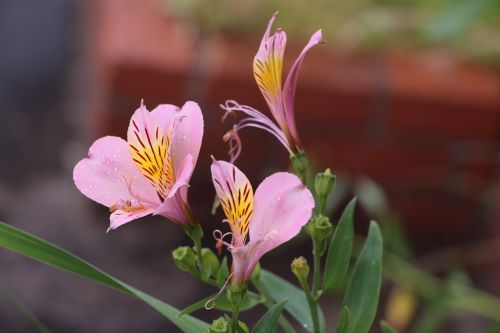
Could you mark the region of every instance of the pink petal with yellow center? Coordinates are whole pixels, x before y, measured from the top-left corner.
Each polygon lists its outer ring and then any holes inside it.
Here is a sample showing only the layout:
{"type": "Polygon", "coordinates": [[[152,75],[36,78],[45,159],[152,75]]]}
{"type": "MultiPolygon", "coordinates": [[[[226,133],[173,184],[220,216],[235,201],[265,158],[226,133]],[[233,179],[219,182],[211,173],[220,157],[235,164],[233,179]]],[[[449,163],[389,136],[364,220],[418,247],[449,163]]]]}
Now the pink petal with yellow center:
{"type": "Polygon", "coordinates": [[[235,166],[227,162],[214,160],[211,167],[212,178],[216,192],[232,231],[233,237],[233,245],[236,247],[243,246],[246,238],[253,210],[253,203],[254,199],[252,186],[245,175],[235,166]]]}
{"type": "Polygon", "coordinates": [[[267,103],[274,117],[281,128],[286,129],[286,122],[282,92],[282,77],[283,57],[286,45],[286,35],[284,31],[278,29],[273,35],[270,35],[271,28],[277,14],[274,14],[268,25],[253,63],[253,71],[257,84],[267,103]]]}
{"type": "Polygon", "coordinates": [[[250,240],[244,247],[232,249],[233,259],[234,279],[236,283],[248,281],[255,266],[262,256],[266,253],[296,236],[311,217],[314,206],[314,200],[312,194],[302,183],[298,177],[290,173],[280,172],[272,175],[265,179],[256,190],[254,201],[254,211],[250,223],[249,234],[250,240]]]}

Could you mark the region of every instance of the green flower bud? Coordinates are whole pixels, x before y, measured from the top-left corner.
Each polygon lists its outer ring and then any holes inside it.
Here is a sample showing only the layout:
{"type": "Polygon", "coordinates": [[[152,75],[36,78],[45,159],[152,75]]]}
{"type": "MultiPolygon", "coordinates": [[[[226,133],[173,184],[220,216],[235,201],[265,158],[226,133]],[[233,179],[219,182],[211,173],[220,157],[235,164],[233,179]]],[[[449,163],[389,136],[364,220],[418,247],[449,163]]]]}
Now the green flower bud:
{"type": "Polygon", "coordinates": [[[333,191],[335,185],[336,177],[336,176],[331,174],[331,172],[329,168],[327,168],[323,173],[319,173],[316,175],[315,182],[315,189],[317,196],[323,200],[326,200],[331,192],[333,191]]]}
{"type": "Polygon", "coordinates": [[[241,303],[246,294],[247,290],[246,285],[240,284],[236,284],[238,285],[229,285],[226,290],[227,297],[231,304],[232,304],[233,308],[238,307],[241,303]]]}
{"type": "Polygon", "coordinates": [[[209,329],[208,333],[230,333],[230,324],[225,317],[221,317],[215,320],[214,320],[210,328],[209,329]]]}
{"type": "Polygon", "coordinates": [[[177,267],[181,270],[189,272],[196,274],[197,270],[196,269],[196,256],[194,252],[191,247],[185,246],[181,246],[176,249],[172,252],[172,256],[175,263],[177,267]]]}
{"type": "Polygon", "coordinates": [[[215,276],[218,271],[219,267],[219,260],[218,258],[213,251],[207,248],[203,248],[201,251],[203,269],[204,277],[208,278],[213,275],[215,276]]]}
{"type": "Polygon", "coordinates": [[[303,256],[296,258],[292,261],[291,268],[292,271],[299,281],[306,281],[310,271],[307,261],[303,256]]]}
{"type": "Polygon", "coordinates": [[[311,218],[309,222],[306,226],[306,229],[311,236],[311,238],[317,241],[322,241],[329,238],[333,232],[333,228],[332,224],[329,219],[329,218],[323,215],[316,215],[311,218]]]}
{"type": "Polygon", "coordinates": [[[307,157],[304,151],[301,151],[296,154],[294,154],[290,155],[290,159],[292,164],[292,166],[296,173],[300,176],[301,180],[305,183],[306,179],[306,175],[308,166],[308,162],[307,157]]]}

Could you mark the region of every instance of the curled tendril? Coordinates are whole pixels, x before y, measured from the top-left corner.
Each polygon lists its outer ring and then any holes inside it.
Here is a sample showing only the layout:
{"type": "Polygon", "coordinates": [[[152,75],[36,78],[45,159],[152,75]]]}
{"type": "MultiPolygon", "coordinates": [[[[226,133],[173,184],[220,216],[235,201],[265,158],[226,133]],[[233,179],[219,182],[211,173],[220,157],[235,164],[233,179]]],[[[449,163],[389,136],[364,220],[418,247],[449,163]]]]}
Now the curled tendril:
{"type": "Polygon", "coordinates": [[[204,306],[206,310],[210,310],[214,308],[216,305],[216,300],[225,289],[227,286],[231,278],[235,273],[233,271],[227,278],[224,284],[220,290],[219,290],[215,296],[207,300],[207,301],[204,306]]]}

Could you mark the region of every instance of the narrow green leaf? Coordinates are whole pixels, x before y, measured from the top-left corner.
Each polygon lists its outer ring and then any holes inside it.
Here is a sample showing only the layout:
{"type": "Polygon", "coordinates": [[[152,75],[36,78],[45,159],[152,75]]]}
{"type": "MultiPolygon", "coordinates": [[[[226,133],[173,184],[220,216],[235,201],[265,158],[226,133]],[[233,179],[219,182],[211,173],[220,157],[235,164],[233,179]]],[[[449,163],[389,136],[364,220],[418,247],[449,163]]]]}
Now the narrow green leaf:
{"type": "Polygon", "coordinates": [[[341,283],[348,269],[350,261],[352,249],[354,232],[353,227],[354,213],[356,205],[357,199],[353,198],[349,203],[344,210],[329,245],[325,266],[323,289],[327,290],[331,288],[338,287],[341,283]]]}
{"type": "Polygon", "coordinates": [[[367,333],[371,326],[375,317],[377,308],[380,290],[381,282],[383,242],[380,230],[376,222],[372,221],[370,225],[368,236],[354,267],[352,275],[348,285],[343,304],[349,307],[350,313],[350,324],[347,333],[367,333]]]}
{"type": "Polygon", "coordinates": [[[0,285],[0,294],[4,294],[14,305],[18,309],[37,329],[41,333],[50,333],[50,331],[40,320],[13,292],[6,287],[0,285]]]}
{"type": "Polygon", "coordinates": [[[217,273],[216,280],[217,285],[220,289],[225,283],[225,282],[229,275],[229,270],[227,262],[227,257],[224,257],[217,273]]]}
{"type": "Polygon", "coordinates": [[[350,312],[348,307],[346,306],[344,306],[342,311],[341,314],[339,322],[337,326],[336,333],[343,333],[347,332],[348,329],[350,324],[350,312]]]}
{"type": "MultiPolygon", "coordinates": [[[[261,303],[262,301],[258,294],[252,292],[248,292],[246,296],[241,303],[239,309],[241,313],[252,308],[261,303]]],[[[207,302],[215,297],[214,295],[204,298],[197,302],[183,309],[182,310],[179,315],[183,315],[192,313],[196,311],[204,308],[207,302]]],[[[232,306],[227,298],[226,293],[222,293],[216,300],[215,306],[214,308],[221,311],[228,312],[232,312],[232,306]]]]}
{"type": "Polygon", "coordinates": [[[380,326],[383,333],[398,333],[390,324],[383,320],[380,322],[380,326]]]}
{"type": "Polygon", "coordinates": [[[288,300],[286,299],[272,306],[257,323],[251,333],[266,333],[275,332],[279,318],[288,300]]]}
{"type": "Polygon", "coordinates": [[[35,236],[4,223],[0,221],[0,245],[8,249],[46,264],[69,272],[94,281],[123,292],[137,297],[142,300],[162,314],[185,333],[198,333],[206,330],[210,325],[193,317],[187,316],[179,317],[179,310],[117,279],[61,248],[54,245],[35,236]]]}
{"type": "MultiPolygon", "coordinates": [[[[281,302],[285,299],[289,299],[285,307],[286,311],[300,323],[307,331],[312,332],[313,328],[312,320],[307,300],[303,291],[287,281],[268,271],[262,270],[260,278],[261,283],[265,286],[273,300],[277,302],[281,302]]],[[[318,311],[320,319],[320,323],[321,331],[324,332],[325,322],[323,313],[320,307],[318,305],[318,311]]]]}

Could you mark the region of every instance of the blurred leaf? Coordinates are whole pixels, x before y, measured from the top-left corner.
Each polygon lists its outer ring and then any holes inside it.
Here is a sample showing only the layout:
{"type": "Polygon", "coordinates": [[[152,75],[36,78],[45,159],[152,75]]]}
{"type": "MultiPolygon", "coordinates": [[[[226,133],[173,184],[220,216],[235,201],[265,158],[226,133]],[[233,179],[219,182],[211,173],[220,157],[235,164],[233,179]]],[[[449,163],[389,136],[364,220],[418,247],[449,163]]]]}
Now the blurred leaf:
{"type": "Polygon", "coordinates": [[[5,287],[0,284],[0,293],[3,293],[14,305],[18,309],[37,329],[41,333],[50,333],[50,331],[39,319],[12,291],[5,287]]]}
{"type": "Polygon", "coordinates": [[[341,314],[339,322],[337,326],[336,333],[343,333],[347,332],[348,329],[350,324],[350,312],[348,307],[346,306],[344,306],[342,311],[341,314]]]}
{"type": "Polygon", "coordinates": [[[271,307],[257,323],[251,333],[266,333],[275,332],[278,321],[283,310],[288,300],[286,299],[278,303],[271,307]]]}
{"type": "Polygon", "coordinates": [[[219,268],[219,270],[217,273],[216,282],[218,287],[221,288],[225,283],[229,275],[229,270],[227,262],[227,257],[224,257],[219,268]]]}
{"type": "Polygon", "coordinates": [[[327,290],[334,287],[338,287],[341,283],[348,269],[350,261],[353,241],[353,226],[354,212],[356,205],[356,197],[349,202],[342,214],[333,236],[329,245],[325,265],[323,288],[327,290]]]}
{"type": "Polygon", "coordinates": [[[162,314],[185,333],[198,333],[208,328],[209,324],[190,316],[178,317],[180,311],[173,307],[117,279],[61,248],[30,234],[2,222],[0,222],[0,245],[8,249],[31,258],[38,261],[86,278],[123,292],[137,297],[145,302],[162,314]]]}
{"type": "MultiPolygon", "coordinates": [[[[252,292],[248,292],[246,296],[243,300],[240,305],[240,312],[242,312],[250,309],[261,303],[261,298],[256,294],[252,292]]],[[[190,314],[196,311],[204,308],[207,302],[215,297],[214,295],[204,298],[197,302],[181,310],[180,315],[190,314]]],[[[225,293],[220,294],[215,301],[215,309],[222,311],[228,312],[232,312],[232,307],[225,293]]]]}
{"type": "Polygon", "coordinates": [[[491,9],[498,5],[495,0],[451,0],[448,5],[428,27],[426,31],[427,36],[434,40],[445,40],[457,37],[463,34],[471,25],[480,20],[481,17],[491,9]]]}
{"type": "Polygon", "coordinates": [[[367,333],[369,330],[375,317],[377,308],[381,284],[382,262],[383,242],[380,230],[376,222],[372,221],[370,225],[368,236],[354,267],[351,279],[348,285],[343,304],[349,308],[350,312],[350,325],[347,333],[367,333]]]}
{"type": "Polygon", "coordinates": [[[380,323],[381,329],[383,333],[398,333],[390,324],[385,321],[382,320],[380,323]]]}
{"type": "Polygon", "coordinates": [[[490,324],[490,325],[484,333],[500,333],[500,322],[494,322],[490,324]]]}
{"type": "MultiPolygon", "coordinates": [[[[265,286],[271,296],[276,302],[280,302],[285,299],[289,299],[285,307],[288,313],[298,321],[304,328],[310,332],[314,331],[311,316],[306,297],[303,291],[287,281],[266,270],[262,270],[260,279],[261,283],[265,286]]],[[[323,312],[318,305],[318,311],[320,319],[320,323],[321,331],[324,331],[325,323],[323,312]]]]}

